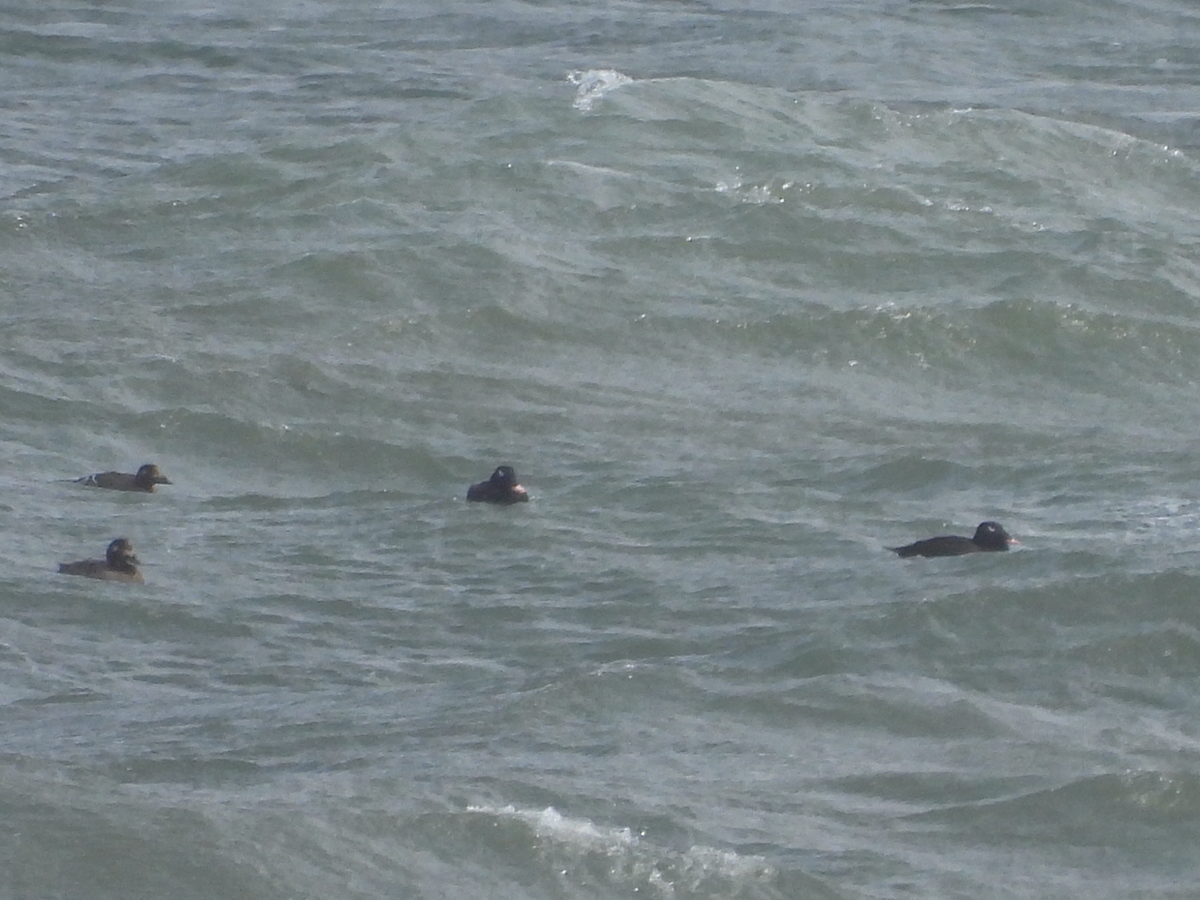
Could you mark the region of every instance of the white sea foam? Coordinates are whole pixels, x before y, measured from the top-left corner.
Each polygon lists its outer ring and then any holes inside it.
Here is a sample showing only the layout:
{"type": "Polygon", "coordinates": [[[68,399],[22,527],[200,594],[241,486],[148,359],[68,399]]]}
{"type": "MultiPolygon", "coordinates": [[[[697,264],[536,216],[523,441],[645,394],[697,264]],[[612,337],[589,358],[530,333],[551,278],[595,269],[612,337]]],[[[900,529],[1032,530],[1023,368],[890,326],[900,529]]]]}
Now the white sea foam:
{"type": "Polygon", "coordinates": [[[540,809],[524,809],[511,805],[501,806],[468,806],[468,811],[499,819],[519,822],[528,827],[541,845],[541,853],[556,865],[565,867],[560,874],[569,874],[570,868],[583,866],[590,857],[605,858],[608,875],[614,883],[664,898],[674,897],[678,890],[701,891],[717,882],[743,885],[768,883],[777,873],[762,857],[697,845],[681,850],[657,845],[644,834],[635,833],[629,828],[600,826],[589,820],[565,816],[552,807],[540,809]]]}
{"type": "Polygon", "coordinates": [[[617,71],[611,70],[587,70],[568,73],[568,81],[578,87],[573,105],[577,109],[584,111],[590,110],[595,102],[611,92],[631,83],[633,79],[617,71]]]}

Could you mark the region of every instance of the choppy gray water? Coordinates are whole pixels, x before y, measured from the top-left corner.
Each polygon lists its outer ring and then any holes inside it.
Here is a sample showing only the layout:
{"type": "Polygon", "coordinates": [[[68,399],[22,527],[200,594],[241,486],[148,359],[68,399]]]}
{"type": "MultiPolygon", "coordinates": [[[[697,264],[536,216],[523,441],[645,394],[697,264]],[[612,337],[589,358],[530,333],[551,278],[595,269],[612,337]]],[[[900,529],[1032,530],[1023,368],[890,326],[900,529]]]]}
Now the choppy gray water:
{"type": "Polygon", "coordinates": [[[1200,497],[1196,443],[1200,344],[1200,14],[1184,2],[726,4],[498,3],[15,3],[0,11],[0,431],[6,539],[0,549],[0,898],[1173,898],[1200,897],[1200,497]],[[1014,553],[900,562],[886,547],[999,519],[1023,542],[1014,553]],[[57,575],[57,562],[95,555],[117,534],[135,541],[147,578],[144,588],[57,575]],[[464,490],[502,461],[514,465],[535,499],[519,509],[468,506],[464,490]],[[151,497],[84,488],[70,478],[155,461],[175,481],[151,497]]]}

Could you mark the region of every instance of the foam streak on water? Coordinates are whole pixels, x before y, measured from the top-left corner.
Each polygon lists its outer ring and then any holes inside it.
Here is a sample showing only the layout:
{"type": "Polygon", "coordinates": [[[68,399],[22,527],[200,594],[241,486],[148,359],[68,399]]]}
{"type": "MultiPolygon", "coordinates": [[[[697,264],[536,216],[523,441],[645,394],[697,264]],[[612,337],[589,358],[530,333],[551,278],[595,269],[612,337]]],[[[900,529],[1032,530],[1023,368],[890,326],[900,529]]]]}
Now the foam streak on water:
{"type": "Polygon", "coordinates": [[[1108,898],[1196,896],[1200,811],[1197,411],[1200,358],[1196,12],[1179,2],[723,4],[320,4],[87,4],[65,0],[0,10],[0,444],[5,531],[0,582],[0,898],[748,898],[1108,898]],[[902,562],[885,548],[937,534],[968,533],[992,518],[1023,542],[1012,553],[902,562]],[[135,542],[147,583],[142,587],[57,575],[58,562],[97,556],[119,534],[135,542]],[[151,496],[86,488],[72,478],[156,462],[174,482],[151,496]],[[513,464],[533,502],[503,509],[464,502],[466,486],[513,464]]]}

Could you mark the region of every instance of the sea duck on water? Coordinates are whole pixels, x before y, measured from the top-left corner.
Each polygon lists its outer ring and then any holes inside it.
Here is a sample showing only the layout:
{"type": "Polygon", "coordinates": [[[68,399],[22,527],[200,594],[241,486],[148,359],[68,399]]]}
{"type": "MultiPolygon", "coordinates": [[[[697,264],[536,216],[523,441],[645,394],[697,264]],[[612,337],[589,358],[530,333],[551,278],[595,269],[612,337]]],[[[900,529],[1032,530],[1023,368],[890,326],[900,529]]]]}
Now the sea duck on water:
{"type": "Polygon", "coordinates": [[[488,480],[471,485],[467,493],[467,500],[471,501],[509,504],[528,501],[529,497],[525,488],[518,483],[517,476],[513,468],[505,464],[496,468],[488,480]]]}
{"type": "Polygon", "coordinates": [[[145,464],[140,467],[135,474],[131,474],[112,471],[85,476],[75,480],[77,483],[114,490],[140,492],[154,492],[157,484],[172,484],[155,464],[145,464]]]}
{"type": "Polygon", "coordinates": [[[93,559],[59,564],[59,573],[99,579],[144,584],[144,579],[137,567],[139,561],[134,554],[132,542],[123,537],[112,540],[108,546],[105,560],[93,559]]]}
{"type": "Polygon", "coordinates": [[[979,525],[973,537],[969,538],[961,536],[940,536],[918,541],[901,547],[889,548],[903,558],[918,556],[931,557],[954,556],[983,551],[1007,551],[1010,545],[1020,543],[1016,539],[1012,538],[1000,524],[987,520],[979,525]]]}

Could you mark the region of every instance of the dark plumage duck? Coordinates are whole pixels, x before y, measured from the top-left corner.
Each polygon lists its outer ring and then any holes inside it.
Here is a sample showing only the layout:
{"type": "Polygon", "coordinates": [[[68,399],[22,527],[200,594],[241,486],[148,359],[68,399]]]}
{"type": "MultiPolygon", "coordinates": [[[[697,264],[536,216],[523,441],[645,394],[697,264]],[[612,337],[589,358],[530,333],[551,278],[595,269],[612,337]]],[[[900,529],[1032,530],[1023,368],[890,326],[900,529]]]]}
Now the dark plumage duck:
{"type": "Polygon", "coordinates": [[[524,487],[518,483],[516,473],[511,466],[498,466],[487,481],[471,485],[467,493],[467,500],[472,501],[508,504],[528,501],[529,497],[524,487]]]}
{"type": "Polygon", "coordinates": [[[172,482],[164,476],[160,469],[155,464],[145,464],[140,467],[135,474],[116,472],[107,472],[95,474],[76,479],[77,483],[109,489],[125,491],[146,492],[154,492],[156,484],[171,484],[172,482]]]}
{"type": "Polygon", "coordinates": [[[139,561],[134,554],[132,542],[125,538],[115,538],[108,546],[105,560],[92,559],[60,564],[58,573],[108,580],[144,584],[144,579],[137,567],[139,561]]]}
{"type": "Polygon", "coordinates": [[[1020,543],[1007,533],[1003,527],[996,522],[988,521],[980,524],[972,538],[958,536],[941,536],[918,541],[902,547],[889,548],[903,558],[916,556],[929,557],[954,556],[983,551],[1007,551],[1010,544],[1020,543]]]}

